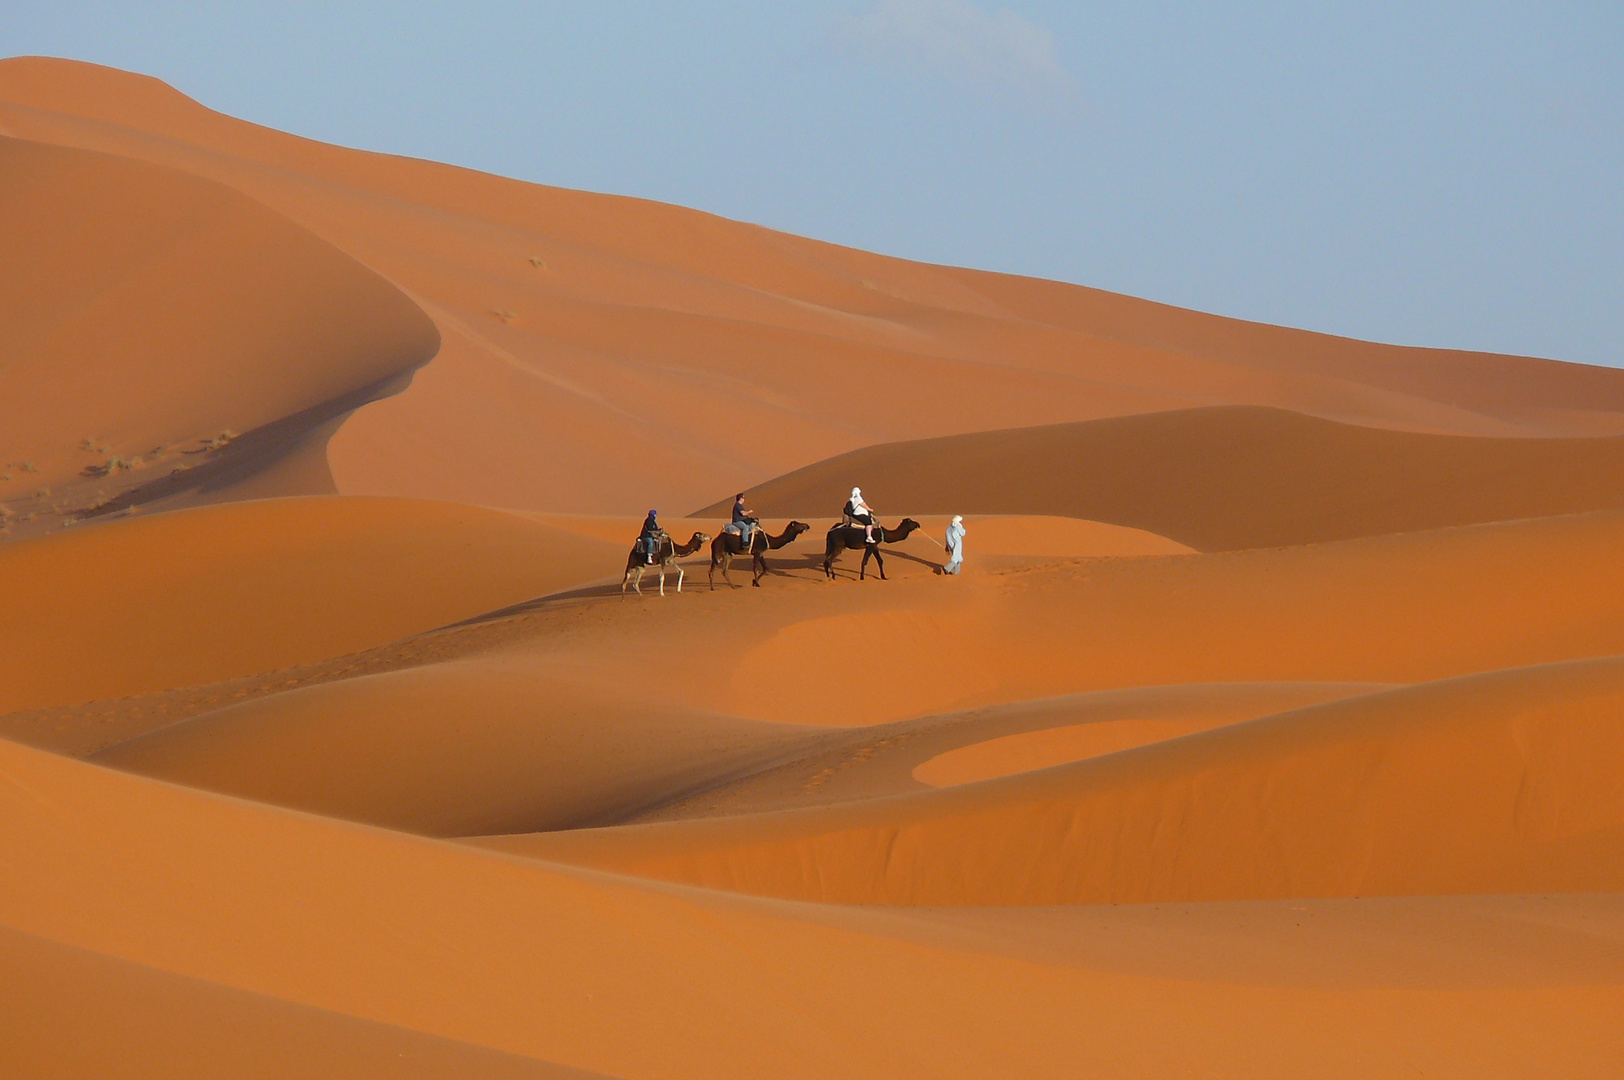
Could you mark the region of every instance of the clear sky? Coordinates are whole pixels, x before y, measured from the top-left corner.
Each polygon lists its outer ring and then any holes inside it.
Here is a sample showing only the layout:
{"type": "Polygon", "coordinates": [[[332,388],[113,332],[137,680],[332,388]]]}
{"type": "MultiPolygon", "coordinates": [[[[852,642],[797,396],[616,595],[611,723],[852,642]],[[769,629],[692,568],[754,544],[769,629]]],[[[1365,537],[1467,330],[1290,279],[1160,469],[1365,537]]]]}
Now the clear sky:
{"type": "Polygon", "coordinates": [[[1068,3],[1015,0],[621,3],[201,3],[2,0],[0,55],[45,54],[89,60],[156,75],[218,110],[324,141],[451,162],[538,182],[655,198],[887,254],[1062,279],[1214,312],[1385,341],[1501,351],[1624,366],[1624,0],[1577,2],[1068,3]]]}

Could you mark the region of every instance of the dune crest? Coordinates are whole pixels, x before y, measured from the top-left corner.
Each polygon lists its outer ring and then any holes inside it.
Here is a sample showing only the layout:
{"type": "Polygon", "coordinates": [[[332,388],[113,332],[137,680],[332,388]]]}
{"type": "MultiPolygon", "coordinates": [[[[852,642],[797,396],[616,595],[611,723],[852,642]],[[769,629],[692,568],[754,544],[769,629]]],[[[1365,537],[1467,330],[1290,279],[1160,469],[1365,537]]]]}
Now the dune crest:
{"type": "MultiPolygon", "coordinates": [[[[858,479],[872,504],[906,514],[1053,514],[1136,527],[1206,552],[1301,544],[1624,507],[1624,438],[1535,439],[1466,437],[1361,428],[1276,409],[1231,406],[1000,431],[868,447],[815,464],[752,488],[751,503],[767,514],[789,517],[824,510],[858,479]]],[[[723,500],[697,511],[696,516],[722,513],[732,502],[723,500]]]]}
{"type": "Polygon", "coordinates": [[[1624,372],[1531,358],[1394,347],[1242,322],[1070,285],[885,258],[665,204],[567,190],[318,143],[218,114],[157,80],[69,60],[0,59],[0,409],[0,1073],[145,1079],[234,1075],[703,1078],[1613,1076],[1624,1041],[1624,372]],[[664,592],[620,587],[650,507],[677,541],[703,537],[664,592]],[[777,547],[712,577],[711,549],[741,488],[777,547]],[[864,487],[886,533],[867,561],[828,530],[853,484],[864,487]],[[942,573],[950,516],[969,527],[963,574],[942,573]]]}
{"type": "Polygon", "coordinates": [[[1357,424],[1456,434],[1520,436],[1624,434],[1624,373],[1552,361],[1378,345],[1219,318],[1075,286],[895,260],[656,203],[526,184],[448,166],[326,146],[219,115],[152,80],[75,62],[19,57],[0,62],[0,125],[17,136],[157,162],[231,186],[311,230],[404,289],[433,315],[445,345],[408,390],[361,411],[334,436],[329,454],[339,491],[430,497],[571,513],[632,514],[658,502],[681,508],[870,444],[1225,404],[1270,406],[1357,424]],[[759,436],[742,437],[741,416],[759,436]]]}
{"type": "Polygon", "coordinates": [[[232,189],[181,171],[101,153],[0,137],[0,316],[8,327],[0,358],[10,401],[0,440],[0,497],[13,515],[12,536],[124,510],[257,495],[335,490],[325,460],[326,437],[355,409],[401,387],[439,349],[438,333],[423,311],[388,282],[309,232],[232,189]]]}
{"type": "Polygon", "coordinates": [[[718,889],[826,903],[932,905],[1139,903],[1414,894],[1624,892],[1624,865],[1615,854],[1624,838],[1624,798],[1604,778],[1624,752],[1624,660],[1611,659],[1495,673],[1358,697],[1028,773],[928,792],[805,810],[484,840],[487,847],[718,889]]]}

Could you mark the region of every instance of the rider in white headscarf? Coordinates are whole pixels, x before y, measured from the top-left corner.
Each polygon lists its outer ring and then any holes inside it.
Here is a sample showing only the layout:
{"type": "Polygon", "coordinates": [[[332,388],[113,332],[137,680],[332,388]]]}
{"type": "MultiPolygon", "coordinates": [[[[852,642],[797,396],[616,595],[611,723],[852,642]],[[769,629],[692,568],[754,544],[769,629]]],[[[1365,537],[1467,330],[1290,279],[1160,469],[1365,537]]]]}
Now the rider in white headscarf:
{"type": "Polygon", "coordinates": [[[949,561],[943,568],[943,574],[958,574],[962,566],[964,537],[966,532],[962,516],[955,515],[946,531],[945,538],[945,548],[949,556],[949,561]]]}
{"type": "Polygon", "coordinates": [[[850,498],[845,509],[846,517],[853,523],[865,526],[865,543],[873,543],[873,529],[875,522],[875,514],[864,500],[860,488],[853,487],[850,498]]]}

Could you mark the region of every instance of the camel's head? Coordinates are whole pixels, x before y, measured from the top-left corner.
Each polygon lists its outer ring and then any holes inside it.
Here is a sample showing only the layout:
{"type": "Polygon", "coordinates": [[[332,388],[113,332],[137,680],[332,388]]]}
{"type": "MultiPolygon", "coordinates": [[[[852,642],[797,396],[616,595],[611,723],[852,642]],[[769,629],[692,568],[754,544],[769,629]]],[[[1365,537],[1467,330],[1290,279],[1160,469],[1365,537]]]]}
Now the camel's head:
{"type": "Polygon", "coordinates": [[[911,518],[904,518],[895,531],[900,535],[905,536],[921,528],[920,523],[911,518]]]}
{"type": "Polygon", "coordinates": [[[811,526],[803,522],[791,520],[786,529],[786,540],[793,540],[802,534],[811,530],[811,526]]]}
{"type": "Polygon", "coordinates": [[[701,531],[696,531],[690,541],[690,544],[697,544],[701,545],[709,543],[713,540],[712,536],[701,531]]]}

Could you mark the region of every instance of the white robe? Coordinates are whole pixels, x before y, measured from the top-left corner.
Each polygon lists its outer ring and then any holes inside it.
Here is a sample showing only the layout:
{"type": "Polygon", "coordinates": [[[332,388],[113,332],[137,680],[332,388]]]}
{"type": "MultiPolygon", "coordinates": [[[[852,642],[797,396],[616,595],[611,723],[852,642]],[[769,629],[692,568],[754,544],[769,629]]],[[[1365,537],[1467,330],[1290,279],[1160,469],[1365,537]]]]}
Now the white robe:
{"type": "Polygon", "coordinates": [[[945,536],[945,546],[950,557],[949,566],[956,567],[962,562],[966,530],[961,523],[952,523],[947,528],[945,536]]]}

